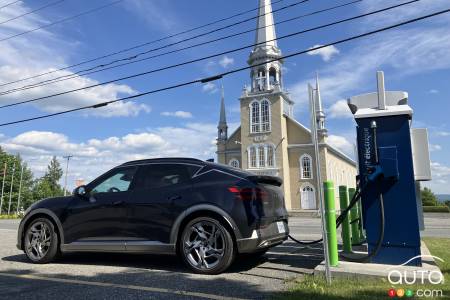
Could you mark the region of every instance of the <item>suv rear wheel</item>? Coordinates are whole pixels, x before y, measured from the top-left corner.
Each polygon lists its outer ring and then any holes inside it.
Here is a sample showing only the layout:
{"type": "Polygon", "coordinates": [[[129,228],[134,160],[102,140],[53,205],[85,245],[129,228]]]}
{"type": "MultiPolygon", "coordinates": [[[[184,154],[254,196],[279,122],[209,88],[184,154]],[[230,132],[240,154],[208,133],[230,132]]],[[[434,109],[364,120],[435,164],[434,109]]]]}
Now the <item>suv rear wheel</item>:
{"type": "Polygon", "coordinates": [[[231,264],[234,258],[235,254],[234,246],[232,237],[229,231],[218,220],[208,217],[200,217],[190,221],[185,227],[182,233],[179,245],[179,251],[186,265],[196,273],[205,274],[218,274],[226,270],[231,264]]]}
{"type": "Polygon", "coordinates": [[[39,218],[32,221],[28,226],[25,233],[24,240],[24,249],[25,253],[30,260],[35,263],[47,263],[53,260],[57,256],[58,252],[58,236],[56,232],[53,224],[48,219],[44,218],[39,218]]]}

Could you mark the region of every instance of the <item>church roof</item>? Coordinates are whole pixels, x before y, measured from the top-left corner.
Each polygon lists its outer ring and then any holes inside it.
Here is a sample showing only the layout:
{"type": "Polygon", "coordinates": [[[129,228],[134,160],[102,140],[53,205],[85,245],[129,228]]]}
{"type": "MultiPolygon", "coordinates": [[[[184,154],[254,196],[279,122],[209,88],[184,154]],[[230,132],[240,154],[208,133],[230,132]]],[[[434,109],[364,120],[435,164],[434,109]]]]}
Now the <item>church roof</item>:
{"type": "MultiPolygon", "coordinates": [[[[332,152],[336,155],[340,157],[345,160],[351,164],[356,165],[356,164],[355,160],[354,160],[340,150],[333,146],[328,143],[325,143],[325,146],[332,152]]],[[[311,130],[293,118],[287,115],[284,115],[288,121],[290,121],[298,127],[305,131],[310,135],[311,135],[311,130]]]]}

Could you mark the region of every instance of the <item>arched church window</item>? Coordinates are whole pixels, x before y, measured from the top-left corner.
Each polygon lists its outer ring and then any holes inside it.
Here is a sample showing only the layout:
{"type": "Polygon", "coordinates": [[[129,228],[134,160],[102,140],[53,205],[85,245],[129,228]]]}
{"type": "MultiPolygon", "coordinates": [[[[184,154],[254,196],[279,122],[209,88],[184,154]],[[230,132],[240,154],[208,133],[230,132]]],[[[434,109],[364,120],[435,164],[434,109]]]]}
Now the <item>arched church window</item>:
{"type": "Polygon", "coordinates": [[[260,68],[257,72],[257,76],[255,78],[255,85],[258,91],[263,91],[265,90],[266,80],[266,72],[264,68],[260,68]]]}
{"type": "Polygon", "coordinates": [[[236,159],[234,158],[230,160],[229,164],[230,166],[235,168],[239,168],[239,161],[236,159]]]}
{"type": "Polygon", "coordinates": [[[270,104],[268,100],[263,100],[261,103],[261,131],[264,132],[270,131],[271,124],[270,123],[270,104]]]}
{"type": "Polygon", "coordinates": [[[257,166],[257,165],[256,148],[254,147],[250,147],[249,151],[249,155],[250,167],[252,168],[256,168],[257,166]]]}
{"type": "Polygon", "coordinates": [[[301,156],[300,161],[300,167],[301,179],[312,179],[312,160],[311,156],[305,154],[301,156]]]}
{"type": "Polygon", "coordinates": [[[260,132],[260,106],[258,102],[256,101],[255,101],[251,103],[250,108],[250,114],[251,128],[251,132],[253,133],[260,132]]]}
{"type": "Polygon", "coordinates": [[[273,66],[271,69],[270,67],[269,74],[269,82],[271,86],[272,84],[272,86],[277,83],[278,83],[277,75],[277,71],[273,66]]]}

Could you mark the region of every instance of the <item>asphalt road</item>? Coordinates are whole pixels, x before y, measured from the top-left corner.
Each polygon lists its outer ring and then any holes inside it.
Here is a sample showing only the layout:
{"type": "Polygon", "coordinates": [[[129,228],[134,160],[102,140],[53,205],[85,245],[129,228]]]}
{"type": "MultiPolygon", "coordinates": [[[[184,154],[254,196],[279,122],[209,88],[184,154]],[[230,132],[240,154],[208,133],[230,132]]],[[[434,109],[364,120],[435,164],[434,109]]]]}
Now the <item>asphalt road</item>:
{"type": "MultiPolygon", "coordinates": [[[[22,252],[15,248],[17,221],[0,220],[0,299],[163,299],[265,299],[283,291],[288,287],[287,280],[307,274],[311,274],[314,268],[323,259],[321,244],[303,248],[289,241],[273,249],[261,259],[239,258],[227,273],[215,276],[205,276],[190,273],[176,257],[168,256],[112,254],[74,254],[66,255],[57,262],[44,265],[31,264],[22,252]]],[[[301,239],[314,239],[320,237],[320,219],[297,217],[290,219],[290,228],[293,235],[301,239]]],[[[422,234],[425,236],[450,237],[450,217],[437,215],[426,219],[427,230],[422,234]]]]}

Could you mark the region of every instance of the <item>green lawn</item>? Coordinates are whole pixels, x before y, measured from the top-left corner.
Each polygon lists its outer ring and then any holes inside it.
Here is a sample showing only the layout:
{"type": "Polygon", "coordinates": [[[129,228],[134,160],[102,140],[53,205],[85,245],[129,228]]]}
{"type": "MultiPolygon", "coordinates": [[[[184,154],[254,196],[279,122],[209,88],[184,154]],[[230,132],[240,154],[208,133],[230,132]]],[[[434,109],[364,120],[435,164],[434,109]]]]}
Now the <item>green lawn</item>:
{"type": "Polygon", "coordinates": [[[15,214],[11,215],[5,215],[7,214],[3,215],[4,214],[0,215],[0,219],[17,219],[21,218],[21,217],[15,214]]]}
{"type": "MultiPolygon", "coordinates": [[[[329,287],[324,280],[311,276],[307,276],[295,282],[293,288],[279,297],[283,299],[313,299],[315,300],[328,299],[336,300],[341,299],[352,299],[356,300],[371,299],[369,300],[389,299],[387,292],[391,288],[400,289],[398,288],[409,289],[415,292],[420,289],[442,290],[443,297],[428,297],[425,299],[450,299],[450,239],[428,238],[423,238],[432,254],[443,259],[445,263],[437,262],[445,277],[445,283],[441,285],[435,286],[431,285],[393,286],[388,282],[387,278],[373,279],[334,279],[329,287]]],[[[419,299],[419,297],[408,298],[402,297],[408,299],[419,299]]]]}

